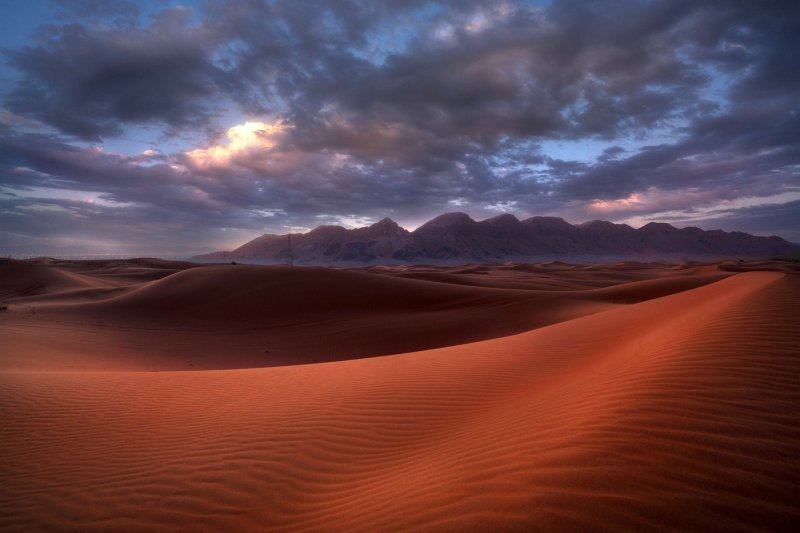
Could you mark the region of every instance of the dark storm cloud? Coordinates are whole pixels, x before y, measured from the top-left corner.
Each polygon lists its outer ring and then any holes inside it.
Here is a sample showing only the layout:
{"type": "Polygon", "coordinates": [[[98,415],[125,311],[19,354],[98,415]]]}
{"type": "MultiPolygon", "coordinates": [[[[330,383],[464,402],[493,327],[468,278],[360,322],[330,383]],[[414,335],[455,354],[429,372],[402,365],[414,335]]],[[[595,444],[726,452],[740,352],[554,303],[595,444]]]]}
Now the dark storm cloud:
{"type": "MultiPolygon", "coordinates": [[[[481,217],[506,208],[523,215],[552,213],[597,218],[586,209],[594,202],[644,197],[642,202],[617,202],[609,218],[702,207],[746,197],[764,197],[797,189],[800,160],[800,56],[794,54],[800,33],[800,4],[793,2],[693,2],[688,0],[591,2],[557,0],[543,7],[523,1],[381,2],[346,0],[331,2],[233,0],[206,2],[196,9],[176,8],[137,18],[136,4],[122,0],[112,2],[60,2],[62,21],[39,29],[37,41],[5,52],[21,77],[4,97],[6,115],[0,115],[0,180],[16,193],[35,187],[72,191],[97,191],[128,215],[146,208],[148,225],[184,220],[196,228],[232,227],[255,232],[288,226],[314,226],[319,216],[420,219],[447,210],[466,209],[481,217]],[[164,135],[196,136],[232,127],[229,117],[243,115],[288,125],[278,140],[234,153],[222,163],[202,164],[185,153],[116,155],[77,144],[74,139],[96,142],[122,137],[130,126],[156,127],[164,135]],[[39,121],[59,133],[35,135],[22,121],[39,121]],[[574,148],[575,154],[549,154],[552,141],[574,148]],[[593,157],[584,153],[589,142],[601,147],[593,157]]],[[[741,230],[761,224],[743,213],[741,230]]],[[[15,219],[22,232],[30,212],[15,219]]],[[[31,225],[31,234],[45,234],[44,227],[31,225]]],[[[100,207],[111,218],[115,207],[100,207]]]]}
{"type": "Polygon", "coordinates": [[[98,141],[103,137],[121,134],[126,124],[160,122],[174,129],[204,127],[217,112],[210,99],[218,94],[215,79],[216,71],[209,58],[210,51],[205,30],[191,25],[191,10],[178,8],[161,12],[146,28],[126,27],[88,26],[76,23],[45,27],[40,30],[38,44],[7,52],[10,64],[23,73],[24,77],[6,98],[7,108],[14,112],[40,120],[67,134],[88,140],[98,141]]]}
{"type": "Polygon", "coordinates": [[[637,154],[622,160],[601,160],[576,178],[565,181],[559,191],[567,198],[587,199],[598,198],[618,198],[651,187],[669,190],[691,187],[711,188],[716,187],[725,188],[728,194],[736,195],[739,189],[762,195],[785,186],[798,187],[800,152],[800,113],[780,107],[765,108],[754,101],[744,109],[739,109],[737,113],[697,120],[687,130],[688,135],[679,142],[645,148],[637,154]]]}

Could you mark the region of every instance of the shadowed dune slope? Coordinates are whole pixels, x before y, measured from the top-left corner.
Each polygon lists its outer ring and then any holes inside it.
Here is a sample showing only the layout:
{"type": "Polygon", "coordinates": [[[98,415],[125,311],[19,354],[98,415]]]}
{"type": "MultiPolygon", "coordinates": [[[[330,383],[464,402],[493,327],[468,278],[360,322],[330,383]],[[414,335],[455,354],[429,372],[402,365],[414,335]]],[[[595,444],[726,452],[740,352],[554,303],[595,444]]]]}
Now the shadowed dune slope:
{"type": "Polygon", "coordinates": [[[0,300],[55,293],[57,292],[84,289],[91,289],[106,286],[102,281],[77,273],[71,272],[61,269],[33,264],[17,263],[0,265],[0,300]]]}
{"type": "MultiPolygon", "coordinates": [[[[583,300],[632,303],[679,292],[717,281],[730,274],[718,273],[653,279],[620,284],[595,290],[575,291],[550,291],[537,289],[536,282],[529,281],[530,289],[522,290],[470,286],[367,275],[363,272],[302,267],[224,266],[184,271],[141,287],[109,302],[98,305],[104,314],[112,315],[117,311],[128,316],[171,318],[178,317],[185,321],[213,321],[216,325],[221,320],[258,323],[266,319],[285,317],[292,322],[352,313],[372,314],[414,312],[457,312],[464,309],[518,306],[520,310],[545,310],[541,304],[524,309],[526,304],[546,302],[551,311],[583,300]]],[[[530,326],[530,322],[523,320],[525,326],[530,326]]],[[[510,314],[507,321],[514,321],[510,314]]]]}
{"type": "MultiPolygon", "coordinates": [[[[367,272],[397,277],[461,285],[522,290],[584,290],[609,287],[631,282],[655,279],[663,277],[674,278],[708,275],[724,276],[716,264],[696,264],[668,265],[657,263],[625,262],[621,263],[589,265],[571,264],[555,261],[550,263],[529,264],[467,265],[460,267],[448,267],[429,265],[368,267],[367,272]]],[[[771,262],[766,262],[757,269],[780,268],[771,262]]]]}
{"type": "Polygon", "coordinates": [[[117,295],[134,285],[160,279],[179,271],[175,269],[129,266],[98,266],[89,261],[67,267],[63,267],[40,261],[20,261],[0,265],[0,300],[6,303],[21,302],[28,304],[43,304],[61,302],[73,303],[104,299],[117,295]]]}
{"type": "Polygon", "coordinates": [[[800,331],[798,325],[800,277],[752,271],[688,291],[591,315],[510,337],[403,355],[289,367],[220,371],[141,373],[67,373],[7,372],[0,375],[2,486],[0,490],[0,529],[110,529],[185,530],[199,527],[224,530],[525,530],[790,530],[800,521],[800,331]]]}
{"type": "Polygon", "coordinates": [[[586,300],[594,300],[611,303],[622,303],[626,304],[637,303],[693,289],[724,279],[728,275],[720,273],[713,273],[672,277],[634,281],[613,286],[583,291],[573,291],[566,293],[586,300]]]}
{"type": "MultiPolygon", "coordinates": [[[[401,353],[505,336],[710,283],[730,274],[694,274],[667,277],[584,291],[516,290],[469,286],[376,275],[361,271],[273,266],[229,266],[200,267],[178,272],[159,280],[127,286],[66,291],[14,299],[11,311],[0,317],[0,337],[5,339],[9,355],[0,360],[0,368],[33,369],[167,370],[241,368],[318,362],[401,353]]],[[[538,287],[538,278],[528,279],[530,287],[538,287]]]]}

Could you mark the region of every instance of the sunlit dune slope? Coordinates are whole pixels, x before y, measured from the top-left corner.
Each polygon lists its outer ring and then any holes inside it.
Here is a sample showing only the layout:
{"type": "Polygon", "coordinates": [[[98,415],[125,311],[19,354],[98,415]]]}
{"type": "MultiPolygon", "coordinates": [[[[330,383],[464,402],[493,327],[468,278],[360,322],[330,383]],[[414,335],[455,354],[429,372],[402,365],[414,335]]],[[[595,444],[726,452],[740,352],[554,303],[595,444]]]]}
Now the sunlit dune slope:
{"type": "Polygon", "coordinates": [[[150,282],[70,290],[10,299],[12,309],[0,318],[0,336],[6,337],[8,356],[0,359],[0,368],[33,369],[96,369],[141,370],[213,369],[308,363],[392,354],[451,345],[504,336],[709,283],[730,274],[692,274],[653,279],[599,289],[553,291],[537,289],[538,278],[528,279],[530,289],[498,289],[376,275],[364,272],[328,269],[229,265],[184,270],[150,282]]]}
{"type": "Polygon", "coordinates": [[[790,530],[800,521],[800,328],[800,277],[753,271],[681,293],[613,309],[509,337],[402,355],[288,367],[222,371],[139,373],[77,373],[9,372],[0,375],[2,486],[0,490],[0,527],[21,529],[256,530],[581,530],[790,530]]]}

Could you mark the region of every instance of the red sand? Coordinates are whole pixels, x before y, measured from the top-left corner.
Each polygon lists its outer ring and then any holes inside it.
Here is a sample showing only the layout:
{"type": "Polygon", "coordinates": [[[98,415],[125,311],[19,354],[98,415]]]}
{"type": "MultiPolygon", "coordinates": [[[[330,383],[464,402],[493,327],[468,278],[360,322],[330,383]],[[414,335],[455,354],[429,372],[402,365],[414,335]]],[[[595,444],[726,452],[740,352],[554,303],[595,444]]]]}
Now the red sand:
{"type": "Polygon", "coordinates": [[[266,267],[213,267],[154,275],[38,265],[7,275],[16,265],[0,265],[0,298],[11,307],[0,315],[0,529],[227,530],[552,529],[790,529],[800,521],[800,276],[778,272],[722,273],[714,266],[679,269],[651,266],[610,265],[592,270],[569,267],[542,277],[545,267],[511,270],[493,266],[486,273],[443,271],[448,276],[494,276],[491,284],[409,280],[409,271],[357,272],[266,267]],[[265,344],[282,347],[276,354],[239,354],[265,344]],[[188,366],[210,370],[145,372],[188,366]],[[381,357],[356,358],[428,348],[440,348],[381,357]],[[141,347],[162,348],[146,357],[141,347]],[[298,365],[313,359],[331,362],[298,365]]]}

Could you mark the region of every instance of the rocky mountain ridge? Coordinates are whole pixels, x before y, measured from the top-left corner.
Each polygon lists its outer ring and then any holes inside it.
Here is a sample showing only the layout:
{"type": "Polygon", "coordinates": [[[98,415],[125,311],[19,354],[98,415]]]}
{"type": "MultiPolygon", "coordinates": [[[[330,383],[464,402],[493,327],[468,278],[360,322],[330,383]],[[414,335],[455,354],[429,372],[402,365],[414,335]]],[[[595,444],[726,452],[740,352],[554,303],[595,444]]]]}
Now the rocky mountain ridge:
{"type": "Polygon", "coordinates": [[[370,226],[347,230],[339,226],[323,225],[303,234],[280,235],[266,234],[247,243],[232,251],[216,252],[193,257],[193,261],[218,262],[287,263],[290,257],[290,240],[292,260],[298,264],[320,265],[341,264],[490,262],[510,260],[547,260],[569,258],[622,258],[635,259],[727,257],[761,257],[773,255],[800,253],[800,247],[776,236],[762,237],[740,232],[728,232],[690,227],[679,229],[669,224],[652,222],[640,228],[598,220],[574,225],[560,218],[536,216],[521,221],[510,213],[477,222],[465,213],[454,212],[437,216],[410,233],[388,217],[370,226]]]}

